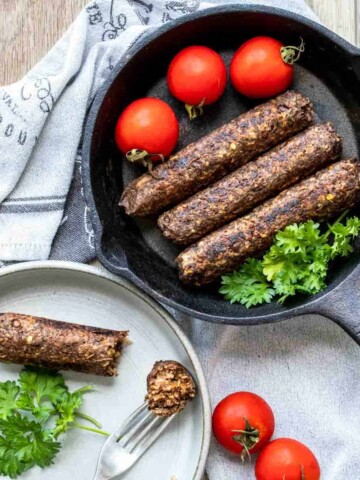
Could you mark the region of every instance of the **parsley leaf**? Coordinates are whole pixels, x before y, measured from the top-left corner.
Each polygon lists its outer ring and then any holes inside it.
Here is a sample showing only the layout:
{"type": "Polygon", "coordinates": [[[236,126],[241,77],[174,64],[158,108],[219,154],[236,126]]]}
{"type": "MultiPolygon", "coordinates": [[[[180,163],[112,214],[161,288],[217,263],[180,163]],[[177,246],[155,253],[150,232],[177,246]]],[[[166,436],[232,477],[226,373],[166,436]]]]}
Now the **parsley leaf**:
{"type": "Polygon", "coordinates": [[[51,416],[53,409],[53,404],[60,400],[64,394],[68,391],[64,379],[62,375],[42,368],[26,367],[20,374],[19,381],[21,388],[18,404],[20,409],[30,411],[39,421],[45,421],[51,416]]]}
{"type": "Polygon", "coordinates": [[[61,446],[60,443],[55,441],[50,430],[42,430],[40,424],[33,422],[32,423],[37,426],[31,430],[29,434],[25,435],[21,441],[17,442],[17,457],[22,461],[28,464],[32,462],[42,468],[52,465],[53,461],[61,446]]]}
{"type": "Polygon", "coordinates": [[[43,430],[40,424],[17,413],[7,420],[0,420],[0,428],[2,435],[0,438],[0,473],[14,478],[33,466],[37,465],[43,468],[52,464],[53,460],[60,448],[60,444],[54,440],[49,430],[43,430]]]}
{"type": "Polygon", "coordinates": [[[0,383],[0,419],[5,419],[14,412],[17,408],[17,399],[20,389],[16,384],[16,382],[12,381],[8,381],[0,383]]]}
{"type": "Polygon", "coordinates": [[[235,272],[230,276],[222,276],[222,285],[220,292],[232,303],[238,302],[244,305],[248,308],[254,305],[260,304],[265,302],[269,303],[272,299],[275,293],[274,289],[271,288],[262,270],[262,266],[260,261],[255,259],[248,259],[245,264],[241,267],[239,271],[235,272]]]}
{"type": "Polygon", "coordinates": [[[75,420],[75,415],[77,410],[79,409],[83,402],[82,394],[77,392],[63,394],[64,395],[61,402],[57,404],[56,408],[58,416],[56,420],[56,425],[54,431],[54,435],[57,439],[59,435],[66,432],[70,427],[71,429],[71,425],[75,420]]]}
{"type": "Polygon", "coordinates": [[[51,465],[61,446],[57,440],[59,436],[70,428],[80,428],[104,435],[110,435],[101,430],[101,425],[91,417],[79,411],[83,401],[84,394],[92,390],[92,386],[86,386],[74,392],[70,393],[61,374],[41,368],[26,367],[20,373],[18,382],[9,381],[0,383],[0,475],[16,478],[24,472],[36,465],[42,468],[51,465]],[[84,424],[75,422],[77,417],[92,423],[97,429],[84,424]],[[46,427],[50,424],[51,428],[46,427]]]}
{"type": "Polygon", "coordinates": [[[290,296],[300,293],[315,294],[322,290],[326,285],[324,280],[326,276],[331,247],[329,246],[325,237],[320,231],[320,225],[311,221],[298,225],[291,225],[276,235],[274,244],[270,248],[268,252],[264,255],[262,263],[263,271],[266,276],[268,281],[272,281],[276,294],[280,296],[278,302],[282,303],[290,296]]]}
{"type": "Polygon", "coordinates": [[[356,217],[347,220],[346,225],[341,224],[343,223],[338,223],[329,226],[329,231],[333,234],[334,238],[333,243],[331,247],[331,257],[332,259],[339,255],[340,256],[346,256],[353,252],[353,248],[351,244],[352,239],[357,236],[360,229],[360,219],[356,217]]]}
{"type": "Polygon", "coordinates": [[[16,456],[11,444],[8,440],[1,436],[0,437],[0,475],[8,476],[13,479],[20,475],[25,471],[32,467],[33,463],[20,462],[16,456]]]}
{"type": "Polygon", "coordinates": [[[275,243],[282,250],[284,254],[293,253],[297,253],[304,256],[308,254],[309,247],[312,247],[318,244],[326,243],[326,240],[323,240],[320,231],[320,225],[312,221],[300,224],[294,224],[287,227],[282,231],[278,232],[275,243]]]}
{"type": "Polygon", "coordinates": [[[352,241],[360,233],[360,219],[356,217],[347,219],[346,223],[341,222],[347,211],[333,224],[328,226],[328,230],[324,233],[321,232],[320,225],[311,220],[300,224],[291,225],[276,234],[273,244],[261,259],[250,258],[241,268],[230,275],[222,276],[222,286],[219,291],[232,303],[237,302],[249,307],[271,301],[275,295],[279,303],[283,303],[286,299],[299,293],[313,295],[326,288],[326,278],[330,261],[339,256],[348,256],[353,250],[352,241]]]}
{"type": "Polygon", "coordinates": [[[86,386],[74,392],[70,393],[69,392],[65,393],[61,401],[56,406],[56,413],[57,417],[55,427],[53,431],[54,438],[57,438],[71,428],[77,428],[87,430],[107,436],[109,436],[109,433],[101,430],[101,424],[91,417],[79,411],[79,409],[83,402],[83,395],[93,389],[91,386],[86,386]],[[77,422],[77,417],[82,418],[94,424],[96,428],[87,426],[77,422]]]}

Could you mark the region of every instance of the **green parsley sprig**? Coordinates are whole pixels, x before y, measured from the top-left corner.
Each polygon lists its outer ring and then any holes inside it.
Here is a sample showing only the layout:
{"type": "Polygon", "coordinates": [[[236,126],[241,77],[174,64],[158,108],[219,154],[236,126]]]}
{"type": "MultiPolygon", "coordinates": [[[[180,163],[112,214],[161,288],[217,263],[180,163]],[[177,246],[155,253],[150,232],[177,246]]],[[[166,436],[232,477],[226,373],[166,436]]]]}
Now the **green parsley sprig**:
{"type": "Polygon", "coordinates": [[[61,374],[41,368],[25,367],[21,372],[17,382],[13,381],[0,382],[0,475],[15,478],[36,465],[43,468],[52,464],[61,446],[58,440],[59,436],[70,429],[79,428],[108,436],[109,434],[101,430],[101,425],[91,417],[79,411],[82,404],[84,394],[94,389],[89,385],[74,392],[70,392],[61,374]],[[79,418],[92,423],[96,428],[80,423],[79,418]]]}
{"type": "Polygon", "coordinates": [[[353,252],[352,241],[360,233],[360,219],[356,217],[348,218],[345,223],[341,223],[348,212],[344,212],[336,222],[328,226],[326,233],[321,233],[320,224],[311,220],[304,223],[291,225],[276,234],[273,244],[261,259],[249,258],[241,268],[230,275],[223,276],[220,292],[228,300],[232,303],[238,302],[249,308],[253,306],[265,303],[270,303],[275,297],[279,303],[283,303],[286,299],[299,293],[313,295],[326,288],[326,278],[331,260],[340,256],[345,257],[353,252]]]}

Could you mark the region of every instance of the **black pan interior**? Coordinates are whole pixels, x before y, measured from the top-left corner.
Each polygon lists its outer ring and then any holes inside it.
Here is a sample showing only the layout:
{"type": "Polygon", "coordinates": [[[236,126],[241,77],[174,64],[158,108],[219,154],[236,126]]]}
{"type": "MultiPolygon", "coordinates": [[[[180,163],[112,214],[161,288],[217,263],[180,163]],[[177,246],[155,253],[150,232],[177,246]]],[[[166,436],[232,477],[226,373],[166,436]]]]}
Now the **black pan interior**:
{"type": "MultiPolygon", "coordinates": [[[[216,321],[253,322],[259,317],[295,313],[298,307],[312,301],[308,298],[299,298],[282,306],[275,303],[248,310],[240,305],[230,305],[217,293],[218,285],[194,291],[182,285],[178,278],[174,260],[179,250],[162,237],[155,225],[155,219],[138,220],[127,217],[117,205],[124,185],[144,170],[140,167],[131,165],[123,159],[115,147],[113,139],[115,122],[123,108],[134,99],[145,96],[155,96],[164,99],[174,108],[181,125],[179,148],[194,141],[235,116],[259,103],[242,97],[229,86],[220,102],[207,108],[204,116],[190,123],[182,104],[169,95],[165,80],[167,67],[174,54],[187,45],[202,44],[217,49],[228,65],[233,53],[244,40],[257,35],[272,35],[287,44],[297,44],[301,35],[306,45],[306,51],[296,68],[294,88],[308,96],[314,103],[318,121],[332,121],[344,140],[344,156],[358,156],[360,127],[360,92],[359,85],[360,63],[355,50],[333,34],[309,22],[303,23],[301,18],[272,9],[248,9],[238,7],[227,11],[218,9],[178,23],[172,28],[165,27],[157,36],[149,41],[144,38],[142,48],[135,52],[123,67],[119,67],[110,84],[106,85],[94,101],[85,140],[85,160],[90,162],[90,185],[85,181],[85,188],[91,188],[95,206],[101,225],[97,229],[97,245],[99,256],[106,267],[116,273],[128,276],[155,297],[198,316],[216,321]]],[[[357,254],[334,268],[329,277],[329,289],[339,283],[357,265],[357,254]]],[[[93,212],[95,224],[98,216],[93,212]]]]}

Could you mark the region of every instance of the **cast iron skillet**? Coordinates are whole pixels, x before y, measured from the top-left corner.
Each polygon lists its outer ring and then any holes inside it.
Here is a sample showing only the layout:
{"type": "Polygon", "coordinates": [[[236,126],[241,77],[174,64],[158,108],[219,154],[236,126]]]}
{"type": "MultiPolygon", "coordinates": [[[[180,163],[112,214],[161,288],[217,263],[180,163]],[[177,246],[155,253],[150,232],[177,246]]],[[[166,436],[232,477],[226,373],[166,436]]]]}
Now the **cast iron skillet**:
{"type": "Polygon", "coordinates": [[[360,279],[359,252],[334,266],[329,276],[328,289],[314,297],[299,297],[283,306],[273,303],[248,310],[240,305],[232,305],[217,294],[218,286],[197,290],[187,288],[179,281],[174,262],[178,250],[161,236],[155,225],[155,219],[137,220],[129,217],[117,206],[124,184],[142,172],[142,167],[131,165],[122,159],[113,142],[115,122],[123,108],[137,97],[158,96],[172,104],[181,123],[180,148],[253,106],[254,102],[239,96],[229,86],[221,101],[207,110],[204,116],[190,124],[182,105],[169,95],[165,82],[166,70],[170,60],[181,48],[191,44],[205,44],[219,51],[227,62],[236,48],[247,38],[257,35],[272,35],[287,44],[294,44],[302,36],[306,44],[306,52],[296,70],[295,89],[309,96],[314,103],[319,120],[331,120],[344,139],[344,156],[358,156],[360,141],[360,51],[330,31],[316,23],[293,13],[269,7],[235,5],[217,7],[186,16],[163,26],[150,35],[143,36],[130,49],[128,55],[116,65],[111,76],[95,97],[86,127],[83,152],[83,178],[86,198],[90,207],[95,234],[96,251],[103,265],[112,272],[129,279],[155,298],[174,308],[204,320],[220,323],[242,325],[271,322],[306,313],[319,313],[329,317],[339,324],[360,343],[360,279]]]}

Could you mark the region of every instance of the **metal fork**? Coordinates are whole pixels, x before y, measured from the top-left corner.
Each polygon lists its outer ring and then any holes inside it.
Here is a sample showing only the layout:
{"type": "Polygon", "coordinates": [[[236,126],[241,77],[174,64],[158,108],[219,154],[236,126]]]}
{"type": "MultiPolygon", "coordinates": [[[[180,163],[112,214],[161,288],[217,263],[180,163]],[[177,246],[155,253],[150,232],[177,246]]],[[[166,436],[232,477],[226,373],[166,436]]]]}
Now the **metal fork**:
{"type": "Polygon", "coordinates": [[[173,421],[177,414],[167,417],[161,417],[157,416],[148,410],[148,405],[146,401],[126,419],[123,423],[106,441],[101,451],[94,480],[109,480],[114,478],[131,468],[134,464],[156,440],[170,423],[173,421]]]}

